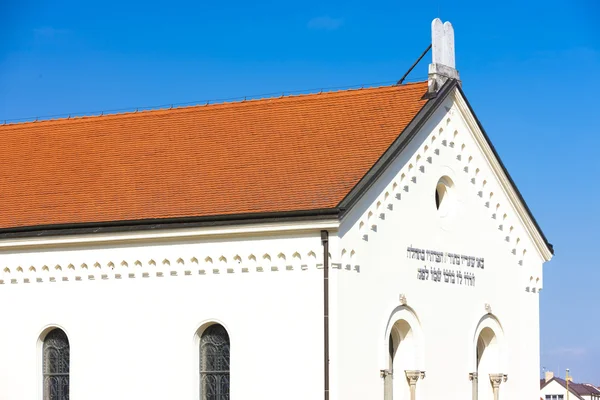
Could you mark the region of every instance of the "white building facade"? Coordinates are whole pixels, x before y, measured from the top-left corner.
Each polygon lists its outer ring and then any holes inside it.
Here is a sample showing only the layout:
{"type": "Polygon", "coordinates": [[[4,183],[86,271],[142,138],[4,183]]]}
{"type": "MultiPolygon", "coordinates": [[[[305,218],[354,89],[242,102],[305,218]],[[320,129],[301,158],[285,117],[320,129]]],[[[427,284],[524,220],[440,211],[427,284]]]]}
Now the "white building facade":
{"type": "MultiPolygon", "coordinates": [[[[430,97],[398,137],[331,212],[307,212],[295,216],[166,225],[150,229],[102,229],[102,225],[70,230],[2,230],[0,244],[0,303],[3,309],[0,336],[0,398],[5,399],[263,399],[397,400],[402,399],[534,399],[539,397],[539,295],[543,282],[542,265],[552,257],[552,250],[506,171],[465,98],[456,76],[446,76],[434,68],[423,94],[430,97]],[[68,351],[44,342],[58,329],[68,339],[68,351]],[[220,342],[202,344],[210,328],[220,342]],[[48,380],[59,384],[49,389],[48,380]]],[[[434,56],[446,39],[436,39],[434,22],[434,56]]]]}
{"type": "Polygon", "coordinates": [[[591,400],[596,400],[600,399],[600,389],[592,384],[573,382],[572,377],[567,377],[564,379],[554,375],[551,371],[545,371],[545,379],[540,381],[540,398],[543,400],[563,400],[568,399],[591,400]]]}

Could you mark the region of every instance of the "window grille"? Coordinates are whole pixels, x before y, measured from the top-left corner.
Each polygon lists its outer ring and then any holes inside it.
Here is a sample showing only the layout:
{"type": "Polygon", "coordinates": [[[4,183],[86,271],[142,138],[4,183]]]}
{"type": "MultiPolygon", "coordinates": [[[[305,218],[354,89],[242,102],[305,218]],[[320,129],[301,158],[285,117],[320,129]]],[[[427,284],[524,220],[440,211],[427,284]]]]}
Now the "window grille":
{"type": "Polygon", "coordinates": [[[65,333],[60,329],[54,329],[46,335],[43,345],[43,400],[69,400],[69,385],[70,353],[69,342],[65,333]]]}
{"type": "Polygon", "coordinates": [[[200,343],[200,387],[201,400],[229,400],[230,384],[230,343],[228,334],[224,327],[218,324],[210,326],[202,333],[200,343]]]}

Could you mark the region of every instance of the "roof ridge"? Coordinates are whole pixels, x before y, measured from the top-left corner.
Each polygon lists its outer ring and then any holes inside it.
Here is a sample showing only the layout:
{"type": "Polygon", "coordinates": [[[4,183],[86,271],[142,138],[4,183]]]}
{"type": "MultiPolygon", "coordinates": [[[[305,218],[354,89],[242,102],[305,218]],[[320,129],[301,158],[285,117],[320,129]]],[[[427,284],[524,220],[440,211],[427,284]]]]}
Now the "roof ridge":
{"type": "Polygon", "coordinates": [[[100,119],[107,119],[129,117],[147,115],[151,113],[162,113],[175,111],[182,112],[208,108],[212,109],[219,108],[253,105],[275,101],[301,101],[316,96],[340,96],[368,91],[402,89],[426,83],[428,81],[420,81],[416,82],[411,82],[400,85],[395,84],[369,87],[351,87],[344,89],[296,94],[257,98],[230,101],[226,101],[211,103],[209,99],[206,104],[197,104],[172,107],[156,108],[148,107],[142,110],[136,107],[135,111],[128,111],[103,114],[105,113],[82,115],[45,119],[40,119],[5,123],[0,125],[0,129],[17,128],[34,124],[47,124],[96,121],[100,119]]]}

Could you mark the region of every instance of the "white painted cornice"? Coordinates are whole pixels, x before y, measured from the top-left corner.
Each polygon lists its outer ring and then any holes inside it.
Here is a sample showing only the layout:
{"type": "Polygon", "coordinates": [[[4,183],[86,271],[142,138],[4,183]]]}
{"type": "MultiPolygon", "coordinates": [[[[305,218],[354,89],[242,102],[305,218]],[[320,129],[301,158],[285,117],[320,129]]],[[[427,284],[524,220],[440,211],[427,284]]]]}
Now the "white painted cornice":
{"type": "Polygon", "coordinates": [[[256,235],[263,235],[289,233],[300,233],[304,231],[335,230],[339,229],[339,220],[335,219],[295,222],[278,222],[210,227],[204,227],[160,230],[152,231],[140,231],[98,234],[86,234],[55,236],[51,237],[8,239],[0,240],[0,251],[19,249],[19,250],[31,248],[71,246],[76,245],[118,244],[145,241],[166,241],[199,238],[225,237],[256,235]]]}
{"type": "MultiPolygon", "coordinates": [[[[162,254],[155,253],[151,256],[136,251],[119,255],[109,252],[88,252],[83,257],[73,257],[71,252],[62,252],[58,258],[46,253],[43,258],[33,259],[32,263],[22,264],[17,259],[8,264],[3,263],[0,269],[0,286],[5,284],[16,285],[20,284],[95,281],[167,278],[176,279],[183,277],[264,273],[283,273],[292,274],[296,271],[301,272],[323,269],[323,248],[319,242],[314,239],[308,247],[306,242],[293,247],[282,245],[281,241],[271,240],[268,247],[231,246],[215,251],[211,246],[195,247],[194,252],[184,251],[175,252],[167,246],[162,248],[162,254]]],[[[360,272],[361,268],[355,249],[343,250],[328,253],[331,271],[341,273],[360,272]]]]}
{"type": "Polygon", "coordinates": [[[480,151],[484,154],[486,161],[498,180],[503,191],[516,213],[520,221],[526,229],[542,259],[549,261],[553,256],[544,239],[520,198],[490,146],[464,98],[456,88],[452,94],[453,99],[460,113],[473,135],[480,151]]]}

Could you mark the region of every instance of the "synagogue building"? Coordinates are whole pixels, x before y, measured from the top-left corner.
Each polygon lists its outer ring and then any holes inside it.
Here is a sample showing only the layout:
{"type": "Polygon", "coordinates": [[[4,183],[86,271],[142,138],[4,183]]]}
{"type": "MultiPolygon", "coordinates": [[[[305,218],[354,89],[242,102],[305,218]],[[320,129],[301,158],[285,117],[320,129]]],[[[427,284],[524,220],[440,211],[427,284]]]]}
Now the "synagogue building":
{"type": "Polygon", "coordinates": [[[130,400],[134,399],[221,400],[314,400],[539,399],[539,295],[543,285],[543,266],[554,253],[464,94],[454,57],[454,32],[450,23],[433,20],[429,80],[422,82],[194,106],[0,125],[0,297],[2,324],[0,331],[0,398],[14,400],[130,400]]]}

